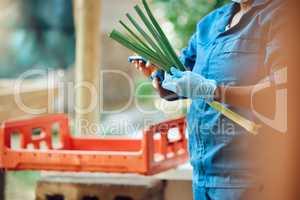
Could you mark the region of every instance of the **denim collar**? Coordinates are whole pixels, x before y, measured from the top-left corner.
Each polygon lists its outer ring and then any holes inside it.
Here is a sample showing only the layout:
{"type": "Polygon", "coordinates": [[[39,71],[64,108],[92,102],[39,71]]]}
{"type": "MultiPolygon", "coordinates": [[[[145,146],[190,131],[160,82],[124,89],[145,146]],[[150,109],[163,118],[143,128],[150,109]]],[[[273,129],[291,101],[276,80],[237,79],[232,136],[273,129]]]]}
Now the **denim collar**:
{"type": "MultiPolygon", "coordinates": [[[[269,2],[271,0],[253,0],[252,8],[253,7],[255,7],[263,5],[269,2]]],[[[232,2],[232,4],[236,4],[234,5],[240,4],[238,3],[232,2]]]]}
{"type": "MultiPolygon", "coordinates": [[[[228,24],[231,18],[233,13],[238,9],[239,4],[234,2],[230,2],[228,6],[223,9],[218,12],[220,12],[225,15],[224,16],[224,17],[218,21],[217,28],[218,26],[218,32],[220,33],[224,32],[225,28],[228,24]]],[[[264,5],[271,1],[272,0],[253,0],[252,9],[253,9],[260,6],[264,5]]]]}
{"type": "MultiPolygon", "coordinates": [[[[220,14],[224,14],[224,17],[219,20],[217,25],[218,29],[219,34],[220,33],[224,32],[225,28],[228,24],[229,23],[232,16],[235,11],[239,8],[239,4],[234,2],[231,2],[225,9],[219,10],[220,14]]],[[[260,6],[264,5],[271,1],[272,0],[253,0],[252,9],[253,9],[260,6]]]]}
{"type": "Polygon", "coordinates": [[[255,7],[263,5],[269,2],[271,0],[254,0],[253,3],[253,5],[251,6],[255,7]]]}
{"type": "Polygon", "coordinates": [[[217,21],[218,32],[220,33],[224,32],[225,28],[228,24],[232,16],[232,13],[234,13],[234,10],[237,9],[238,5],[237,3],[232,2],[226,7],[225,8],[225,9],[220,10],[219,13],[224,15],[222,18],[217,21]]]}

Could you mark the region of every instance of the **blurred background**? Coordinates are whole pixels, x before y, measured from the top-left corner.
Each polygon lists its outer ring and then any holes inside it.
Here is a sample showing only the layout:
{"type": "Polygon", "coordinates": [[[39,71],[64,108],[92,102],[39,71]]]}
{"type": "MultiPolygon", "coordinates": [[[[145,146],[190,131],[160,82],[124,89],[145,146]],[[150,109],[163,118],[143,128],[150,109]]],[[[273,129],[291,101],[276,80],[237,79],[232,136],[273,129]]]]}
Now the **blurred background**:
{"type": "MultiPolygon", "coordinates": [[[[74,89],[68,85],[75,82],[76,33],[73,0],[0,0],[0,118],[0,122],[9,119],[22,118],[31,116],[18,107],[14,101],[13,90],[15,81],[21,77],[26,77],[22,84],[21,97],[28,107],[37,109],[45,107],[49,108],[46,112],[41,114],[61,112],[67,113],[74,119],[74,106],[75,98],[74,89]],[[50,88],[48,82],[49,77],[54,79],[54,83],[50,88]],[[56,98],[48,98],[50,91],[56,98]]],[[[159,122],[168,118],[183,114],[186,110],[185,106],[175,112],[165,112],[160,99],[156,96],[151,86],[151,82],[137,72],[132,66],[127,63],[127,57],[132,53],[107,37],[111,30],[117,26],[118,20],[124,18],[124,14],[129,11],[133,13],[133,6],[141,1],[135,0],[101,0],[100,31],[98,36],[101,42],[101,55],[100,72],[107,70],[118,70],[133,78],[135,91],[135,101],[120,112],[111,113],[107,112],[100,112],[101,123],[105,129],[100,134],[130,135],[142,129],[145,125],[144,119],[149,123],[159,122]],[[142,110],[147,111],[157,110],[159,112],[150,112],[146,114],[132,105],[137,103],[142,110]],[[109,126],[123,120],[129,122],[118,125],[116,129],[109,126]]],[[[178,50],[186,45],[190,36],[194,32],[197,21],[206,14],[229,1],[223,0],[153,0],[151,4],[155,13],[175,48],[178,50]]],[[[130,86],[126,77],[111,73],[103,75],[101,90],[102,94],[101,104],[104,111],[113,111],[123,108],[128,102],[131,97],[130,86]]],[[[40,176],[38,172],[8,172],[6,176],[6,199],[13,200],[23,199],[28,200],[34,199],[35,185],[40,176]]]]}
{"type": "MultiPolygon", "coordinates": [[[[80,61],[76,51],[77,30],[75,25],[80,14],[74,5],[75,0],[0,0],[0,123],[9,119],[24,118],[51,113],[67,113],[72,119],[74,133],[80,132],[74,126],[77,117],[74,109],[76,100],[76,95],[73,87],[77,78],[82,75],[75,63],[80,61]],[[44,112],[37,114],[29,114],[17,106],[14,97],[14,88],[16,81],[23,77],[20,94],[24,104],[33,109],[48,108],[44,112]],[[49,85],[50,78],[53,83],[49,85]]],[[[99,0],[101,7],[99,15],[97,36],[99,43],[94,45],[101,47],[101,51],[97,51],[99,59],[99,73],[114,70],[123,73],[106,73],[100,77],[101,81],[99,89],[101,96],[95,97],[100,105],[101,109],[95,111],[98,116],[96,121],[103,129],[96,136],[113,135],[135,137],[141,129],[148,125],[181,115],[185,113],[189,102],[182,102],[179,110],[171,112],[176,105],[164,102],[154,92],[150,81],[139,73],[127,61],[127,57],[133,54],[110,39],[108,35],[113,28],[118,27],[118,20],[123,19],[126,12],[133,12],[133,6],[141,2],[138,0],[99,0]],[[126,77],[133,79],[134,93],[131,92],[131,86],[126,77]],[[134,101],[127,102],[134,96],[134,101]]],[[[276,193],[299,190],[299,173],[297,168],[299,147],[299,125],[297,112],[299,107],[299,43],[299,3],[295,0],[294,5],[290,7],[292,17],[290,21],[292,28],[295,32],[284,39],[291,39],[289,57],[290,55],[289,76],[289,130],[287,136],[284,140],[270,130],[266,130],[269,143],[265,150],[269,152],[271,162],[266,164],[266,176],[270,184],[276,185],[272,192],[274,199],[300,199],[296,198],[280,198],[276,193]]],[[[187,44],[188,39],[194,31],[197,21],[211,11],[230,1],[228,0],[151,0],[151,6],[161,25],[174,46],[178,51],[187,44]]],[[[38,172],[9,172],[5,173],[0,172],[0,195],[4,189],[7,200],[33,200],[35,196],[35,187],[42,174],[38,172]]],[[[178,187],[175,191],[181,191],[182,187],[178,187]]]]}

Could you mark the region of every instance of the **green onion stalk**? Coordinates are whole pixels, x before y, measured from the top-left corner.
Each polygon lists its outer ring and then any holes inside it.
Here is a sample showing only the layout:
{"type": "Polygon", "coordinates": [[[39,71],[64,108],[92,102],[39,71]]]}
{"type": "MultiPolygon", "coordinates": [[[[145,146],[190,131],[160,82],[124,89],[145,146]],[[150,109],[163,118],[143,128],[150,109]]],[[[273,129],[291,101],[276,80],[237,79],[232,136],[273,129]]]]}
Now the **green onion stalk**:
{"type": "MultiPolygon", "coordinates": [[[[148,60],[162,70],[169,73],[171,67],[175,67],[182,71],[188,70],[186,68],[180,60],[171,44],[156,20],[146,0],[142,0],[144,9],[143,11],[139,5],[137,5],[133,8],[146,28],[146,31],[142,27],[134,17],[127,12],[126,16],[130,25],[128,25],[121,20],[119,22],[124,29],[127,34],[125,34],[119,31],[115,30],[111,31],[110,37],[117,42],[148,60]]],[[[256,134],[259,126],[253,122],[248,120],[244,118],[238,114],[230,110],[223,105],[218,102],[214,101],[215,102],[208,102],[209,105],[236,123],[243,127],[252,134],[256,134]]]]}

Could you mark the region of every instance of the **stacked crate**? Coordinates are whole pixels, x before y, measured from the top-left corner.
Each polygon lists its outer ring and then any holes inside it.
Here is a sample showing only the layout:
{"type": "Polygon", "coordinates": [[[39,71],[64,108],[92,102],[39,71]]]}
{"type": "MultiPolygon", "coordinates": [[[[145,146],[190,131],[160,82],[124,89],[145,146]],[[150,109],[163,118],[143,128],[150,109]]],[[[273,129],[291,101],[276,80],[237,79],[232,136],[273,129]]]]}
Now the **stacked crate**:
{"type": "Polygon", "coordinates": [[[161,181],[148,178],[139,177],[137,178],[125,178],[99,177],[99,180],[92,179],[88,179],[86,175],[82,175],[82,179],[78,175],[73,177],[71,176],[63,178],[59,176],[54,175],[52,176],[45,176],[38,182],[36,190],[36,200],[164,200],[164,183],[161,181]]]}

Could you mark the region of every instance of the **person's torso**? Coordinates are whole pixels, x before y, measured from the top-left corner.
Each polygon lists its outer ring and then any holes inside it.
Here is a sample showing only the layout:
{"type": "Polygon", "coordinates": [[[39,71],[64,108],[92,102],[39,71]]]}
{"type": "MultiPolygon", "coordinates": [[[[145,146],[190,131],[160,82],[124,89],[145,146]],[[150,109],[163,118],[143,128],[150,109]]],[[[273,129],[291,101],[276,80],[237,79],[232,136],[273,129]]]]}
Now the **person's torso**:
{"type": "MultiPolygon", "coordinates": [[[[257,5],[244,15],[239,23],[227,31],[225,27],[229,24],[237,5],[232,3],[224,7],[217,10],[200,21],[197,27],[196,52],[197,52],[196,61],[192,71],[200,74],[209,79],[216,80],[219,85],[233,85],[240,86],[253,85],[270,73],[269,70],[265,65],[265,56],[266,42],[269,28],[271,23],[272,15],[276,10],[279,5],[275,1],[269,2],[266,0],[256,0],[257,5]]],[[[205,182],[210,186],[219,185],[212,180],[218,180],[220,185],[224,185],[237,181],[238,186],[240,184],[239,180],[218,179],[218,177],[231,175],[238,177],[244,177],[250,175],[251,170],[257,168],[256,161],[251,160],[254,153],[253,144],[256,138],[248,133],[241,127],[228,119],[206,104],[203,99],[193,101],[188,114],[191,162],[196,172],[196,179],[200,182],[205,182]],[[210,177],[217,177],[213,179],[210,177]]],[[[254,119],[250,111],[237,109],[230,107],[233,110],[250,119],[254,119]]]]}

